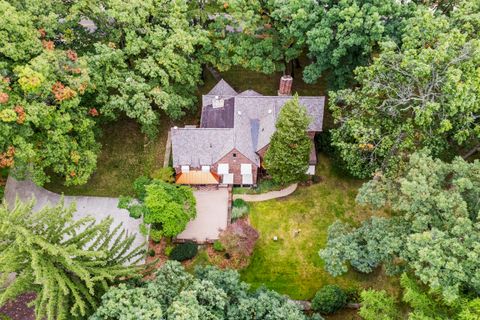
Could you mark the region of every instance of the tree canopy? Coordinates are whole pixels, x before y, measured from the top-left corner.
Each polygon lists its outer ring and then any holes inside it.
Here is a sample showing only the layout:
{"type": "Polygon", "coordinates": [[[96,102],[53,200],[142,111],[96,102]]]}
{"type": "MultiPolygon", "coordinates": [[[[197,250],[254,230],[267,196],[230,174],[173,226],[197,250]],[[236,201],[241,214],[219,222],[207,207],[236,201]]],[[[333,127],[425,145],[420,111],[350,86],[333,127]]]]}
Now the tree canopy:
{"type": "Polygon", "coordinates": [[[205,31],[189,23],[187,2],[179,1],[137,1],[109,0],[102,2],[105,10],[94,11],[98,32],[108,31],[103,39],[95,44],[95,49],[90,61],[93,79],[97,87],[96,100],[100,111],[104,116],[115,118],[122,113],[138,121],[142,126],[144,132],[152,136],[156,133],[160,110],[175,120],[183,115],[185,110],[191,109],[196,101],[195,91],[201,80],[201,65],[197,56],[197,51],[207,40],[205,31]]]}
{"type": "Polygon", "coordinates": [[[307,132],[310,121],[305,107],[300,105],[297,94],[292,99],[285,103],[281,110],[276,123],[276,131],[273,133],[269,147],[265,155],[265,167],[274,180],[278,183],[284,184],[300,180],[304,177],[307,171],[308,167],[309,156],[312,144],[307,132]]]}
{"type": "Polygon", "coordinates": [[[284,297],[272,291],[261,289],[251,293],[248,285],[240,281],[240,276],[236,271],[230,270],[223,271],[210,266],[197,269],[193,275],[187,272],[178,262],[169,261],[157,271],[155,279],[151,281],[137,283],[136,285],[122,285],[110,289],[102,299],[102,303],[90,320],[128,319],[133,318],[140,320],[182,319],[189,320],[214,319],[232,319],[241,320],[254,319],[300,320],[306,318],[296,305],[290,302],[284,297]]]}
{"type": "Polygon", "coordinates": [[[360,1],[352,0],[343,1],[329,0],[322,0],[315,6],[313,15],[314,23],[312,27],[307,30],[306,38],[308,56],[314,61],[304,69],[304,79],[308,82],[313,82],[323,75],[328,74],[330,87],[343,88],[353,82],[353,71],[356,67],[368,65],[380,49],[380,43],[386,40],[390,40],[399,43],[403,32],[404,21],[412,12],[413,6],[394,0],[364,0],[360,1]]]}
{"type": "Polygon", "coordinates": [[[96,223],[94,218],[89,217],[73,221],[74,206],[64,209],[63,201],[54,207],[46,207],[37,212],[32,211],[33,203],[27,204],[19,203],[10,211],[5,204],[0,207],[0,231],[2,238],[0,245],[0,284],[8,284],[0,290],[0,305],[22,293],[34,291],[36,295],[34,302],[36,319],[60,320],[65,319],[80,319],[92,313],[102,295],[108,287],[122,278],[133,276],[140,269],[134,265],[143,255],[143,247],[131,248],[135,236],[125,234],[120,225],[113,227],[113,218],[108,218],[96,223]],[[15,273],[17,277],[10,283],[5,282],[11,273],[15,273]]]}
{"type": "Polygon", "coordinates": [[[392,42],[383,43],[381,53],[370,66],[358,68],[355,76],[361,87],[330,93],[330,104],[335,120],[339,127],[333,131],[333,144],[338,148],[351,173],[362,178],[371,176],[374,171],[395,168],[408,154],[425,147],[430,148],[434,155],[438,156],[448,150],[466,146],[478,140],[479,125],[477,120],[480,107],[478,96],[480,92],[480,82],[478,76],[480,61],[480,42],[476,37],[466,11],[474,9],[466,5],[462,7],[464,20],[435,15],[430,11],[419,9],[416,15],[407,22],[406,29],[410,31],[404,34],[401,48],[392,42]]]}
{"type": "Polygon", "coordinates": [[[480,292],[480,279],[477,271],[480,267],[480,249],[478,245],[480,240],[479,209],[478,199],[480,195],[480,162],[469,163],[460,158],[454,159],[452,163],[446,163],[422,153],[412,155],[410,160],[403,173],[396,178],[381,176],[367,183],[361,188],[357,199],[359,203],[371,205],[376,208],[390,208],[399,214],[392,218],[372,218],[363,223],[360,228],[352,230],[344,225],[338,223],[330,227],[327,247],[319,252],[326,263],[326,269],[335,276],[347,270],[346,261],[361,272],[369,272],[382,263],[387,263],[390,271],[409,270],[424,284],[428,286],[431,292],[438,292],[448,304],[458,299],[463,295],[480,292]]]}
{"type": "Polygon", "coordinates": [[[119,207],[129,210],[131,216],[135,218],[143,218],[144,223],[151,225],[150,235],[155,241],[159,241],[163,237],[172,237],[177,235],[185,229],[188,222],[196,217],[196,201],[191,187],[172,184],[157,180],[152,180],[145,177],[141,177],[135,181],[134,186],[138,199],[135,200],[128,197],[122,197],[119,203],[119,207]]]}

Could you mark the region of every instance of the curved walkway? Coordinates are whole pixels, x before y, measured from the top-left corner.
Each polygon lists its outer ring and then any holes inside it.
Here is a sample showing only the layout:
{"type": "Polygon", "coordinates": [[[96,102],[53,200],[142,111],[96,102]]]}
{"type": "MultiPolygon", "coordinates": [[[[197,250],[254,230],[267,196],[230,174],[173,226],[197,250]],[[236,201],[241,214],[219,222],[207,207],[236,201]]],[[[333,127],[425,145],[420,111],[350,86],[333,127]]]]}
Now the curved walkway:
{"type": "MultiPolygon", "coordinates": [[[[134,219],[130,217],[128,211],[117,207],[119,198],[80,196],[64,196],[64,204],[67,208],[71,203],[76,203],[76,210],[73,215],[75,220],[88,216],[92,216],[99,221],[111,215],[114,219],[114,223],[112,223],[112,228],[122,223],[125,230],[130,234],[135,234],[134,246],[138,246],[146,243],[146,237],[140,233],[139,228],[141,221],[140,219],[134,219]]],[[[20,201],[26,202],[35,199],[35,204],[32,210],[37,211],[47,205],[54,206],[60,201],[62,196],[37,186],[32,181],[18,181],[9,176],[5,190],[5,200],[9,206],[14,206],[17,196],[20,201]]]]}
{"type": "Polygon", "coordinates": [[[257,202],[271,200],[273,199],[285,197],[291,194],[297,189],[298,185],[297,183],[296,183],[289,186],[288,187],[278,191],[272,191],[260,194],[234,194],[233,196],[233,200],[238,199],[242,199],[247,202],[257,202]]]}

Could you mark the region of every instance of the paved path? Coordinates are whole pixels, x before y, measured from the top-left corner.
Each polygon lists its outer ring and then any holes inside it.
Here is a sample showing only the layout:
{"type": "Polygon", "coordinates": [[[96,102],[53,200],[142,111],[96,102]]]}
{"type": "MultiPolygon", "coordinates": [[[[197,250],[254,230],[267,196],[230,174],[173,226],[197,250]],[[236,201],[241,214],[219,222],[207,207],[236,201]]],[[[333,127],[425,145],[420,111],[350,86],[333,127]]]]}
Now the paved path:
{"type": "Polygon", "coordinates": [[[229,196],[227,188],[220,188],[217,190],[194,191],[196,201],[197,217],[193,220],[189,222],[185,230],[177,236],[177,239],[188,240],[193,240],[202,243],[208,240],[215,240],[219,238],[220,230],[226,229],[228,221],[228,198],[229,196]]]}
{"type": "MultiPolygon", "coordinates": [[[[94,217],[98,221],[110,216],[114,217],[114,222],[111,227],[116,227],[120,222],[129,234],[135,234],[136,238],[133,245],[136,246],[141,245],[146,242],[146,238],[139,231],[140,219],[134,219],[129,216],[128,211],[118,208],[118,198],[79,196],[64,196],[64,205],[68,206],[76,201],[76,211],[74,214],[74,219],[79,219],[89,215],[94,217]]],[[[60,201],[61,196],[37,186],[32,181],[18,181],[9,176],[5,191],[5,198],[9,206],[13,206],[17,197],[22,201],[29,201],[34,197],[36,201],[33,211],[37,211],[47,205],[55,205],[60,201]]]]}
{"type": "Polygon", "coordinates": [[[233,196],[233,200],[238,199],[243,199],[244,201],[251,202],[257,202],[271,200],[273,199],[285,197],[293,193],[297,188],[298,184],[296,183],[294,184],[293,184],[288,187],[278,191],[273,191],[260,194],[234,194],[233,196]]]}

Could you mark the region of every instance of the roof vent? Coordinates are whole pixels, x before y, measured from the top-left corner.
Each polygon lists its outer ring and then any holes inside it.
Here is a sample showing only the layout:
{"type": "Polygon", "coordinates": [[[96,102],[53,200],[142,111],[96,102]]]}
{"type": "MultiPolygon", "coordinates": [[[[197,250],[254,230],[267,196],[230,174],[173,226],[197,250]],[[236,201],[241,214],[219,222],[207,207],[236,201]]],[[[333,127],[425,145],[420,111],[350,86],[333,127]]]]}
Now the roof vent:
{"type": "Polygon", "coordinates": [[[223,108],[224,106],[224,99],[220,99],[219,96],[215,96],[215,97],[212,101],[212,107],[215,109],[219,108],[223,108]]]}
{"type": "Polygon", "coordinates": [[[176,126],[174,126],[173,129],[175,129],[175,130],[179,128],[176,126]]]}
{"type": "Polygon", "coordinates": [[[236,112],[239,114],[237,115],[242,115],[242,112],[240,111],[236,112]]]}
{"type": "Polygon", "coordinates": [[[269,109],[268,112],[268,114],[271,114],[272,113],[272,109],[269,109]]]}

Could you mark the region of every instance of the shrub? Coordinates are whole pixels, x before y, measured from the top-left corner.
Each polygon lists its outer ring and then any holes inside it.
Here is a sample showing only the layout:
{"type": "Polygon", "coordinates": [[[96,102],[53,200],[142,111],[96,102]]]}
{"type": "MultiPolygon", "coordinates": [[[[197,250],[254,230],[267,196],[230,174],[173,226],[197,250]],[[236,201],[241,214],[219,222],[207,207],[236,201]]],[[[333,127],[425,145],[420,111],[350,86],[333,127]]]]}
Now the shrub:
{"type": "Polygon", "coordinates": [[[133,184],[133,188],[135,192],[137,198],[141,201],[143,201],[146,195],[146,186],[150,184],[151,183],[151,179],[145,176],[140,176],[135,180],[133,184]]]}
{"type": "Polygon", "coordinates": [[[247,202],[242,199],[235,199],[233,202],[233,207],[244,207],[248,206],[247,202]]]}
{"type": "Polygon", "coordinates": [[[171,245],[167,245],[164,250],[164,252],[166,256],[170,256],[171,253],[174,248],[175,247],[171,245]]]}
{"type": "Polygon", "coordinates": [[[231,218],[232,220],[236,220],[246,215],[249,211],[249,207],[247,202],[246,202],[242,199],[236,199],[233,201],[232,208],[232,213],[231,218]]]}
{"type": "Polygon", "coordinates": [[[182,261],[194,258],[198,251],[198,246],[196,243],[190,242],[186,242],[176,246],[171,252],[169,256],[171,260],[182,261]]]}
{"type": "Polygon", "coordinates": [[[213,244],[213,249],[218,252],[221,252],[225,250],[225,249],[222,244],[219,240],[216,240],[213,244]]]}
{"type": "Polygon", "coordinates": [[[149,256],[154,257],[155,255],[155,250],[151,249],[149,249],[148,254],[149,256]]]}
{"type": "Polygon", "coordinates": [[[323,313],[328,314],[333,313],[339,310],[345,306],[347,302],[347,296],[343,290],[339,287],[335,285],[326,285],[319,290],[316,294],[312,301],[312,306],[313,310],[323,313]]]}
{"type": "Polygon", "coordinates": [[[236,267],[241,268],[248,265],[250,256],[252,255],[256,241],[259,236],[257,231],[244,220],[238,220],[231,224],[220,234],[220,238],[219,240],[224,247],[226,251],[230,256],[230,257],[236,261],[236,267]]]}
{"type": "Polygon", "coordinates": [[[151,179],[155,179],[169,183],[171,183],[175,182],[174,175],[174,169],[171,167],[164,167],[154,171],[151,175],[151,179]]]}
{"type": "Polygon", "coordinates": [[[236,220],[245,216],[249,212],[249,208],[247,207],[233,207],[232,210],[231,217],[232,221],[236,220]]]}
{"type": "Polygon", "coordinates": [[[158,242],[157,243],[161,241],[163,234],[162,230],[157,229],[152,227],[150,230],[150,237],[154,242],[158,242]]]}
{"type": "Polygon", "coordinates": [[[369,290],[365,290],[361,292],[361,303],[362,305],[359,311],[359,315],[366,320],[387,320],[398,319],[397,315],[398,311],[396,308],[394,299],[383,290],[381,291],[369,290]]]}

